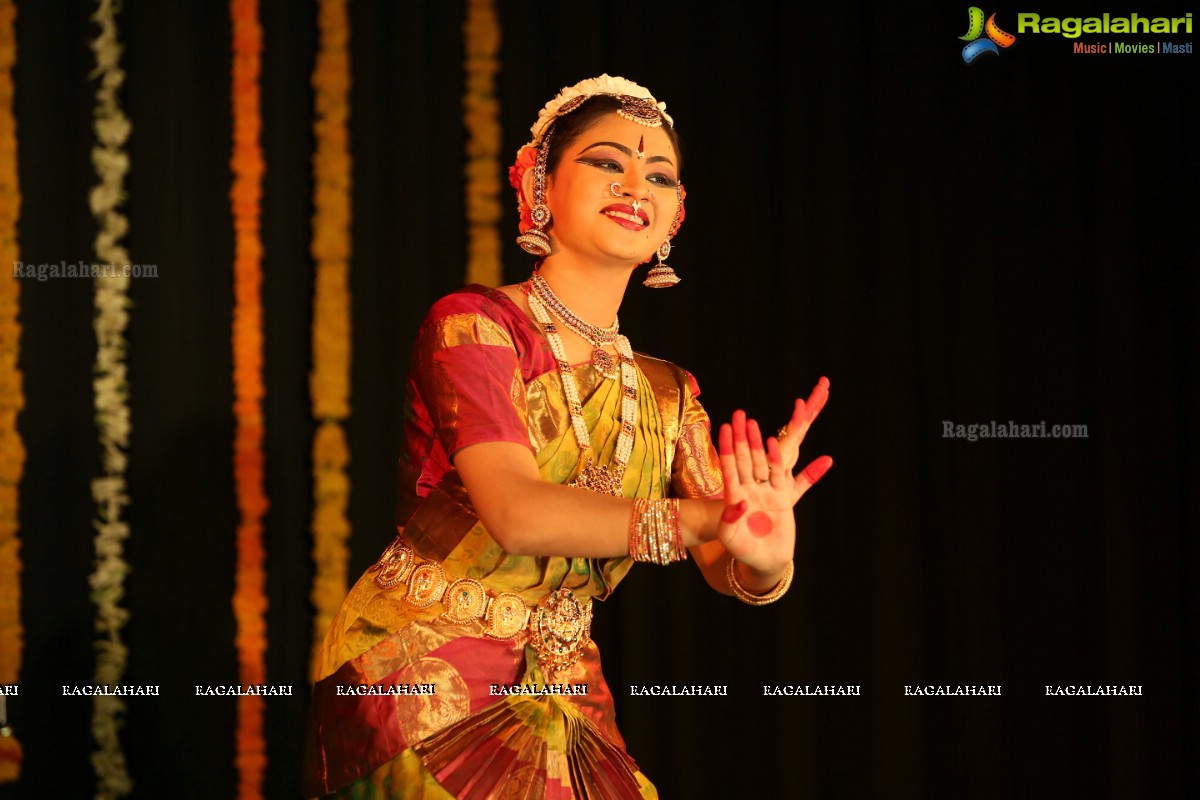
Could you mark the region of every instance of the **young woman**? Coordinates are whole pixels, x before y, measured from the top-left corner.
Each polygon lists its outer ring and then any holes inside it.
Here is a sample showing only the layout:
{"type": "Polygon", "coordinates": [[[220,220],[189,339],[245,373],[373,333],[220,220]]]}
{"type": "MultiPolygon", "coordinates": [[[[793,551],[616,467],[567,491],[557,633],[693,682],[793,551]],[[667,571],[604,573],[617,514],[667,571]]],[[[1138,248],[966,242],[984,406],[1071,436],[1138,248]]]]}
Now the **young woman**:
{"type": "Polygon", "coordinates": [[[778,600],[790,585],[795,536],[793,506],[833,463],[823,455],[794,476],[800,442],[827,399],[828,383],[823,377],[807,400],[797,400],[789,425],[765,442],[757,424],[738,411],[721,429],[717,454],[692,375],[673,365],[632,352],[618,328],[617,312],[634,269],[659,256],[645,283],[662,287],[678,281],[665,260],[684,213],[677,139],[665,106],[633,82],[605,75],[565,89],[543,109],[510,174],[522,214],[520,244],[541,259],[528,283],[492,289],[472,285],[437,302],[422,324],[412,360],[403,470],[413,500],[400,534],[350,592],[326,639],[323,676],[314,689],[307,743],[306,793],[361,798],[645,798],[658,796],[624,748],[595,646],[589,638],[593,599],[605,599],[636,560],[662,565],[691,557],[713,589],[756,605],[778,600]]]}

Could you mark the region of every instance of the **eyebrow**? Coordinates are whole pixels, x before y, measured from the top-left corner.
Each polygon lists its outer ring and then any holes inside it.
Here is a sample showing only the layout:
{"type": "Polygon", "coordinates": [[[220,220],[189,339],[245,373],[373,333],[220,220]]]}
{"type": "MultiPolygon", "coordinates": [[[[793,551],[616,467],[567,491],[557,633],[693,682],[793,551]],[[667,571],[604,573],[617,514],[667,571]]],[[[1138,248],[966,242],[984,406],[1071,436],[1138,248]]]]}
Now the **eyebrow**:
{"type": "MultiPolygon", "coordinates": [[[[592,144],[580,151],[577,155],[582,155],[590,150],[598,147],[607,146],[617,149],[628,157],[633,157],[633,151],[629,148],[619,143],[604,141],[600,141],[592,144]]],[[[648,156],[645,163],[653,163],[664,162],[673,166],[675,165],[667,156],[648,156]]]]}

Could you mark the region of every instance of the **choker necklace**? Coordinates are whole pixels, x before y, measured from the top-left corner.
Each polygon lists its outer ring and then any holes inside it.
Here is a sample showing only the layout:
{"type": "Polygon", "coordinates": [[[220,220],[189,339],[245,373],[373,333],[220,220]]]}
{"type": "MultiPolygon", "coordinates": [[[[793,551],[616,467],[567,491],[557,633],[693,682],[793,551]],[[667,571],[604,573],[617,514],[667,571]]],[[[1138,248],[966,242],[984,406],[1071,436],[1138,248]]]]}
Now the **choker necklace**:
{"type": "Polygon", "coordinates": [[[614,317],[614,323],[611,327],[605,328],[589,324],[571,311],[558,297],[539,272],[535,271],[529,281],[532,292],[567,328],[578,335],[593,347],[592,362],[606,378],[616,378],[618,374],[617,366],[610,354],[603,347],[615,343],[619,335],[619,318],[614,317]]]}
{"type": "Polygon", "coordinates": [[[599,493],[619,497],[623,496],[622,482],[632,450],[634,434],[638,413],[638,389],[636,369],[631,348],[626,337],[614,334],[619,359],[622,385],[620,429],[613,461],[613,468],[594,463],[594,455],[582,410],[578,389],[560,337],[546,307],[534,288],[525,288],[530,308],[536,321],[541,325],[556,361],[576,438],[582,452],[583,468],[571,485],[599,493]]]}

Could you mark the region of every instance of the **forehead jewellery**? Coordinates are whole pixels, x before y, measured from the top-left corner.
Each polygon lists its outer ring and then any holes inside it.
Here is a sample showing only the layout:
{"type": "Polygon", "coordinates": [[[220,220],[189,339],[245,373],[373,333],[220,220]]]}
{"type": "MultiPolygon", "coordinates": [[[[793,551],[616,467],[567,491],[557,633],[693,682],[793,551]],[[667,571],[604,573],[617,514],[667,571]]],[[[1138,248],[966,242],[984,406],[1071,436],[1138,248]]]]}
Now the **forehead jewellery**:
{"type": "MultiPolygon", "coordinates": [[[[539,296],[540,291],[550,289],[543,279],[540,289],[534,290],[533,280],[523,285],[533,317],[542,327],[555,359],[571,417],[572,426],[581,451],[582,468],[571,485],[599,493],[619,497],[623,496],[622,482],[631,453],[638,414],[638,379],[631,348],[626,337],[617,334],[614,341],[620,362],[621,396],[620,432],[616,443],[612,467],[597,464],[586,424],[576,381],[555,324],[539,296]]],[[[554,297],[561,307],[565,307],[554,297]]]]}
{"type": "Polygon", "coordinates": [[[565,87],[539,112],[538,119],[531,128],[532,138],[528,144],[538,146],[557,119],[574,111],[589,98],[600,95],[613,96],[622,106],[616,111],[621,117],[646,127],[660,127],[665,123],[673,127],[673,119],[665,112],[666,104],[657,101],[646,88],[624,78],[604,74],[599,77],[585,80],[570,87],[565,87]]]}

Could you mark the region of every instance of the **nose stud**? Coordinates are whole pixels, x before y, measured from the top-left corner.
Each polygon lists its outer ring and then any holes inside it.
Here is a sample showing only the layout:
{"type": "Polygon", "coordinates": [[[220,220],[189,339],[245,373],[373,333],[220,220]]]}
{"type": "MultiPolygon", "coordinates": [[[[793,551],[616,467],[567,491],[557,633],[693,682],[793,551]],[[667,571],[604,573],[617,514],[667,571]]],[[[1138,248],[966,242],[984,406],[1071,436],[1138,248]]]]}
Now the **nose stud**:
{"type": "MultiPolygon", "coordinates": [[[[631,205],[636,213],[643,203],[654,203],[654,192],[647,187],[645,199],[633,201],[631,205]]],[[[611,195],[618,198],[622,197],[625,193],[621,189],[621,184],[617,182],[612,182],[609,187],[611,195]]]]}

